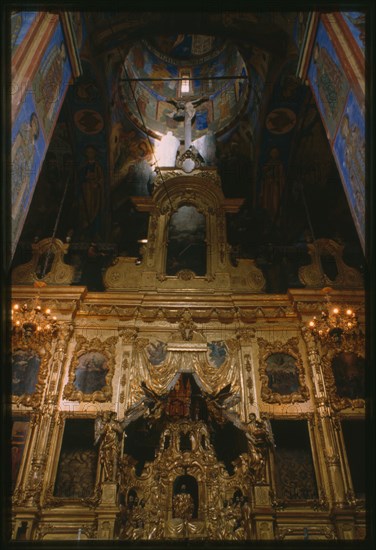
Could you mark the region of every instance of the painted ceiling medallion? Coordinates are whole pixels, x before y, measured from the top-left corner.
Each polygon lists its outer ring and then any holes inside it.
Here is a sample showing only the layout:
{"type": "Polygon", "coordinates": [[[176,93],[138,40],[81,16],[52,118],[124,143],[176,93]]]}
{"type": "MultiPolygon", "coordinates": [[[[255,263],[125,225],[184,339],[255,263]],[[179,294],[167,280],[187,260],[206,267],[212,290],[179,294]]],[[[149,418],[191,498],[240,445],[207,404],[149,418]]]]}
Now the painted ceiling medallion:
{"type": "Polygon", "coordinates": [[[296,124],[296,114],[292,110],[285,108],[277,108],[269,113],[266,119],[266,127],[271,133],[276,134],[285,134],[292,130],[296,124]]]}

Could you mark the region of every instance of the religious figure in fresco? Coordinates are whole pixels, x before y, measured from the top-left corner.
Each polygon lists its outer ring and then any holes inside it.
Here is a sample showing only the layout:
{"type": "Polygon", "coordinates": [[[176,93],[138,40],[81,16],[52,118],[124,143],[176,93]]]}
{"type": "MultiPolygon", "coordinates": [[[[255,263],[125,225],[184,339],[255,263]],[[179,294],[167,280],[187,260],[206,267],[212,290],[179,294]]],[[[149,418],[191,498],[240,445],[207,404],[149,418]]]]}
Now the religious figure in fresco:
{"type": "Polygon", "coordinates": [[[96,148],[92,146],[88,146],[85,151],[86,157],[86,162],[81,172],[81,200],[82,226],[88,237],[92,239],[100,237],[100,217],[103,206],[104,198],[104,176],[103,169],[97,159],[97,152],[96,148]]]}
{"type": "Polygon", "coordinates": [[[34,87],[36,103],[42,104],[42,120],[45,127],[49,127],[52,123],[59,106],[59,97],[63,80],[64,64],[67,58],[67,56],[64,42],[61,42],[59,46],[55,44],[48,55],[43,61],[39,72],[39,76],[34,87]]]}
{"type": "Polygon", "coordinates": [[[14,218],[20,204],[23,194],[29,183],[33,174],[32,170],[36,151],[35,143],[39,136],[40,129],[37,114],[33,112],[28,123],[23,123],[20,128],[12,145],[11,159],[12,165],[11,175],[12,179],[12,217],[14,218]]]}
{"type": "Polygon", "coordinates": [[[111,144],[110,151],[110,161],[113,172],[111,184],[114,188],[121,183],[130,173],[131,166],[135,168],[142,163],[149,163],[150,165],[155,161],[153,151],[148,139],[142,137],[133,130],[127,132],[119,122],[112,126],[110,140],[111,144]]]}
{"type": "Polygon", "coordinates": [[[261,202],[261,206],[267,210],[271,218],[274,219],[277,215],[281,198],[285,184],[285,173],[283,164],[280,155],[279,148],[273,147],[269,153],[269,158],[262,168],[262,181],[261,202]]]}

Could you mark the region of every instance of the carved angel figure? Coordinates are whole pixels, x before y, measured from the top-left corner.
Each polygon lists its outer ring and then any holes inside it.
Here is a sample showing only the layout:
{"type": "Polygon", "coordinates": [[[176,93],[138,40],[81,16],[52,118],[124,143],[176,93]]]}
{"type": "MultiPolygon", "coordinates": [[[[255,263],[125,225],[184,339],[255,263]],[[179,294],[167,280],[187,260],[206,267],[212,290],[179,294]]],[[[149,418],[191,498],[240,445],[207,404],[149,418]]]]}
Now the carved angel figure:
{"type": "Polygon", "coordinates": [[[95,421],[95,434],[94,445],[100,444],[99,458],[103,469],[103,481],[115,481],[118,459],[120,455],[120,444],[121,436],[129,424],[142,416],[147,417],[159,418],[163,411],[165,404],[165,400],[157,395],[142,382],[141,386],[144,392],[144,398],[127,409],[123,420],[120,421],[116,420],[116,413],[111,411],[107,411],[97,417],[95,421]]]}
{"type": "Polygon", "coordinates": [[[221,389],[218,393],[213,396],[205,393],[206,401],[209,413],[216,422],[220,424],[223,424],[228,421],[233,423],[235,426],[240,427],[237,425],[241,422],[238,414],[234,411],[229,410],[240,402],[240,398],[239,394],[230,391],[230,385],[227,385],[225,388],[221,389]]]}
{"type": "Polygon", "coordinates": [[[123,430],[121,423],[116,420],[116,413],[107,410],[104,414],[96,418],[95,425],[95,439],[94,444],[96,445],[100,442],[99,458],[103,469],[103,481],[114,481],[115,479],[117,462],[119,453],[120,441],[119,434],[122,434],[123,430]]]}

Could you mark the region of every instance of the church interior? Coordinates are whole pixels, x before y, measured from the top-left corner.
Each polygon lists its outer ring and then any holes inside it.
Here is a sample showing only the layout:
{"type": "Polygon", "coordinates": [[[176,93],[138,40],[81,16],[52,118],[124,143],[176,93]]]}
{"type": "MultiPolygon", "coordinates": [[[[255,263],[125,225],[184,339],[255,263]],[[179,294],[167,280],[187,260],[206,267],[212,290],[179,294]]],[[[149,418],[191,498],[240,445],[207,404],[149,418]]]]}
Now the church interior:
{"type": "Polygon", "coordinates": [[[366,405],[367,399],[365,278],[367,270],[365,124],[366,65],[365,61],[366,11],[142,11],[136,8],[128,11],[10,11],[11,119],[9,263],[10,269],[11,452],[8,482],[12,505],[8,537],[11,541],[137,541],[164,542],[232,541],[306,542],[365,541],[369,537],[366,500],[366,405]]]}

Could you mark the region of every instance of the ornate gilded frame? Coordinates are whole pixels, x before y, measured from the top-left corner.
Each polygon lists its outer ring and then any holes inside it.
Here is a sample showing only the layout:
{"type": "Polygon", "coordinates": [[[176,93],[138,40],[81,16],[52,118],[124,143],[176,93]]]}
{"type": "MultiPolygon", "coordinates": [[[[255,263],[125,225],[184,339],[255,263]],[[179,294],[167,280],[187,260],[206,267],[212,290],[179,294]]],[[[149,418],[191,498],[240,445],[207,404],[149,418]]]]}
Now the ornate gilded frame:
{"type": "Polygon", "coordinates": [[[68,381],[64,389],[63,397],[68,400],[81,402],[84,401],[100,402],[111,401],[112,395],[112,380],[115,369],[115,362],[114,358],[115,352],[115,346],[117,342],[117,337],[111,337],[103,341],[96,338],[90,340],[78,334],[76,341],[77,345],[71,362],[68,381]],[[74,384],[77,369],[79,365],[79,360],[82,355],[95,351],[101,353],[107,358],[107,364],[108,370],[105,379],[105,384],[101,390],[94,391],[93,393],[84,393],[76,388],[74,384]]]}
{"type": "Polygon", "coordinates": [[[48,365],[51,358],[51,342],[46,341],[42,348],[39,343],[30,340],[27,344],[17,338],[12,338],[12,356],[17,350],[32,351],[36,353],[40,358],[40,362],[37,379],[35,390],[32,394],[24,394],[17,396],[12,394],[12,404],[29,406],[35,408],[39,406],[41,402],[46,381],[48,373],[48,365]]]}
{"type": "Polygon", "coordinates": [[[303,402],[309,400],[309,392],[308,388],[305,384],[305,372],[302,359],[298,347],[298,338],[294,337],[283,343],[280,341],[270,342],[260,337],[257,339],[259,346],[260,353],[259,368],[259,373],[261,385],[261,397],[264,402],[282,404],[299,402],[303,402]],[[290,355],[295,358],[298,371],[299,389],[291,394],[283,395],[273,391],[269,388],[268,381],[268,377],[266,373],[267,365],[266,361],[269,356],[276,353],[284,353],[290,355]]]}
{"type": "Polygon", "coordinates": [[[321,356],[324,380],[328,395],[330,401],[333,409],[337,411],[348,408],[354,409],[357,408],[365,408],[365,399],[353,399],[346,397],[340,397],[337,393],[336,384],[332,368],[332,362],[335,356],[345,352],[353,353],[364,359],[365,359],[365,345],[364,338],[362,336],[356,339],[351,339],[347,340],[343,338],[341,342],[337,344],[333,343],[326,353],[321,356]]]}
{"type": "Polygon", "coordinates": [[[70,411],[59,412],[57,420],[58,432],[55,445],[55,452],[53,461],[47,482],[44,504],[45,508],[53,508],[63,506],[75,505],[79,504],[93,509],[99,505],[101,498],[101,492],[98,463],[97,461],[97,471],[92,496],[84,498],[78,497],[69,497],[55,496],[54,493],[55,486],[58,474],[58,469],[62,446],[65,427],[67,419],[91,419],[95,420],[94,416],[83,413],[74,414],[70,411]]]}

